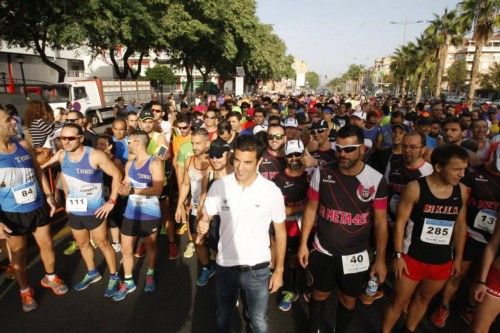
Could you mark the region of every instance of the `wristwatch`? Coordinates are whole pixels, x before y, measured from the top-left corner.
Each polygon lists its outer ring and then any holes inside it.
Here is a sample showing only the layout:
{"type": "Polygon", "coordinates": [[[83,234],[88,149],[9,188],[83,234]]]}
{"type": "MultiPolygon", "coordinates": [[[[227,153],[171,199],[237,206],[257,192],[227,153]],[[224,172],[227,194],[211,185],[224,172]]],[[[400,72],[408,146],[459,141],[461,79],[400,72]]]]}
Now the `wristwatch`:
{"type": "Polygon", "coordinates": [[[402,255],[403,253],[399,251],[395,251],[394,253],[393,251],[393,258],[396,259],[401,259],[402,257],[402,255]]]}

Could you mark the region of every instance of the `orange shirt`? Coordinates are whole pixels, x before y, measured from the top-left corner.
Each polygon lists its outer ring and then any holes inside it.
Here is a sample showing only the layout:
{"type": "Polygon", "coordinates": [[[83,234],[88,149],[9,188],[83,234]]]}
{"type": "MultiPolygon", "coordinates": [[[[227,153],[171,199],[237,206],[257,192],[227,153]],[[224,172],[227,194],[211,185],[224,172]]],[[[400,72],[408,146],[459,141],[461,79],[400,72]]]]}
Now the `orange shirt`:
{"type": "Polygon", "coordinates": [[[191,140],[191,135],[185,136],[178,135],[173,137],[172,150],[173,158],[174,160],[179,151],[181,145],[186,142],[191,140]]]}

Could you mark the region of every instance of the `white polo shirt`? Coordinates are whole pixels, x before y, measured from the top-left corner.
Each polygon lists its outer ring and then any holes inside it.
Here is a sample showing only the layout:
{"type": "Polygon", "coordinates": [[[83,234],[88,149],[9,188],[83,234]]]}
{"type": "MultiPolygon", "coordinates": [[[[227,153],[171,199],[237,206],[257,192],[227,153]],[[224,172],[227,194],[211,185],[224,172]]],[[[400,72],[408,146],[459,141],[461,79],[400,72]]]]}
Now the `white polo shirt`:
{"type": "Polygon", "coordinates": [[[284,199],[280,190],[276,185],[259,174],[254,182],[248,187],[243,187],[238,184],[233,173],[215,181],[210,188],[205,201],[205,209],[210,216],[220,215],[220,237],[216,262],[221,266],[254,265],[271,260],[269,245],[269,227],[271,222],[283,223],[286,217],[284,199]]]}

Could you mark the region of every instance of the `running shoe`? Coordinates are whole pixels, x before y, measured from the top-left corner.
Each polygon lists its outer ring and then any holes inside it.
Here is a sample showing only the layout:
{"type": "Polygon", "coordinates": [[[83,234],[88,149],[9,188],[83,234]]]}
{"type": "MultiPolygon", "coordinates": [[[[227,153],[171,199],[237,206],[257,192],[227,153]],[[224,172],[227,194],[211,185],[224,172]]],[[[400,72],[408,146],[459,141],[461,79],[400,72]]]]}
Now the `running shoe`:
{"type": "Polygon", "coordinates": [[[474,318],[474,308],[469,306],[464,306],[466,307],[462,307],[460,311],[460,316],[468,326],[471,326],[472,323],[474,318]]]}
{"type": "Polygon", "coordinates": [[[184,258],[189,258],[193,257],[195,251],[195,247],[193,242],[189,242],[187,245],[185,250],[183,254],[184,258]]]}
{"type": "Polygon", "coordinates": [[[71,255],[75,253],[75,252],[79,250],[79,247],[76,241],[74,240],[69,242],[69,246],[63,251],[64,255],[71,255]]]}
{"type": "Polygon", "coordinates": [[[292,307],[292,303],[296,301],[298,297],[299,296],[293,293],[294,292],[287,291],[283,291],[282,294],[284,295],[278,306],[279,309],[283,311],[289,311],[292,307]]]}
{"type": "Polygon", "coordinates": [[[188,227],[187,228],[187,223],[182,223],[180,227],[178,229],[177,227],[176,234],[178,235],[182,235],[187,231],[188,227]]]}
{"type": "Polygon", "coordinates": [[[375,294],[376,295],[371,296],[364,293],[359,297],[362,303],[366,305],[370,305],[376,300],[384,297],[384,292],[381,290],[377,290],[375,294]]]}
{"type": "Polygon", "coordinates": [[[22,307],[24,312],[29,312],[36,309],[38,305],[34,298],[34,291],[30,286],[29,290],[25,291],[26,292],[21,292],[22,307]]]}
{"type": "Polygon", "coordinates": [[[142,243],[136,250],[134,254],[135,257],[138,258],[144,257],[146,253],[146,248],[144,243],[142,243]]]}
{"type": "Polygon", "coordinates": [[[82,280],[74,286],[74,288],[76,291],[80,291],[85,289],[91,284],[99,281],[102,277],[99,272],[94,275],[90,275],[87,273],[82,280]]]}
{"type": "Polygon", "coordinates": [[[6,267],[5,272],[5,278],[12,280],[16,279],[15,278],[15,272],[14,268],[12,264],[10,264],[6,267]]]}
{"type": "Polygon", "coordinates": [[[200,275],[196,280],[196,285],[202,287],[206,285],[211,277],[214,276],[215,272],[215,268],[213,265],[209,265],[202,268],[202,271],[200,275]]]}
{"type": "Polygon", "coordinates": [[[174,260],[178,258],[179,256],[179,254],[177,246],[175,242],[169,242],[169,260],[174,260]]]}
{"type": "Polygon", "coordinates": [[[119,253],[121,250],[121,246],[119,242],[112,242],[112,244],[111,244],[115,252],[115,253],[119,253]]]}
{"type": "Polygon", "coordinates": [[[146,277],[146,282],[144,290],[146,293],[151,292],[153,292],[155,289],[155,284],[154,275],[152,274],[147,274],[146,277]]]}
{"type": "Polygon", "coordinates": [[[118,278],[112,278],[110,277],[107,288],[103,296],[109,298],[114,296],[118,290],[120,285],[120,279],[118,278]]]}
{"type": "Polygon", "coordinates": [[[120,301],[124,299],[125,299],[126,295],[136,290],[136,286],[132,279],[132,281],[130,282],[125,282],[121,283],[119,288],[117,292],[114,294],[113,299],[115,301],[120,301]]]}
{"type": "Polygon", "coordinates": [[[445,326],[446,325],[446,321],[449,315],[449,309],[442,305],[441,305],[431,314],[430,319],[431,324],[437,327],[441,328],[445,326]]]}
{"type": "Polygon", "coordinates": [[[68,288],[61,279],[57,276],[51,281],[45,276],[44,277],[41,281],[41,285],[46,288],[51,288],[54,294],[58,295],[62,295],[66,293],[68,290],[68,288]]]}

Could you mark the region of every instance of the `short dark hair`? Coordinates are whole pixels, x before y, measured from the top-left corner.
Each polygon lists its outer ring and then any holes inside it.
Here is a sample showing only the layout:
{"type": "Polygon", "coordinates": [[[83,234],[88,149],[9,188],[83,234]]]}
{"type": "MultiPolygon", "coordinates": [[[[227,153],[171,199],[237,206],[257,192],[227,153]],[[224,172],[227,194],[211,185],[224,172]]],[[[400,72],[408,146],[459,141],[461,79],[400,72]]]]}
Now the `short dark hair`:
{"type": "Polygon", "coordinates": [[[459,118],[453,117],[449,117],[451,118],[446,118],[443,122],[443,127],[448,124],[455,123],[459,125],[461,125],[461,122],[459,118]]]}
{"type": "Polygon", "coordinates": [[[452,158],[457,158],[464,161],[468,161],[468,153],[464,148],[454,144],[442,144],[434,149],[431,155],[431,164],[435,167],[436,165],[440,165],[442,167],[446,166],[452,158]]]}
{"type": "Polygon", "coordinates": [[[177,124],[180,123],[185,123],[190,124],[190,119],[189,115],[185,114],[180,114],[177,118],[176,120],[177,124]]]}
{"type": "Polygon", "coordinates": [[[84,119],[84,115],[81,112],[77,111],[72,111],[68,112],[68,115],[71,114],[76,114],[78,119],[84,119]]]}
{"type": "Polygon", "coordinates": [[[196,128],[191,134],[192,138],[194,136],[203,136],[207,138],[209,137],[209,133],[208,133],[207,129],[203,128],[196,128]]]}
{"type": "Polygon", "coordinates": [[[256,154],[257,160],[259,160],[262,156],[264,152],[265,147],[261,141],[257,138],[255,136],[249,135],[244,135],[242,136],[238,136],[236,140],[235,151],[239,150],[243,152],[255,152],[256,154]]]}
{"type": "Polygon", "coordinates": [[[364,135],[363,130],[359,127],[355,125],[346,125],[340,129],[337,133],[337,138],[346,138],[354,136],[358,137],[357,138],[358,143],[363,144],[364,142],[364,135]]]}
{"type": "Polygon", "coordinates": [[[75,123],[65,123],[62,127],[62,129],[67,128],[72,128],[77,130],[77,134],[79,135],[83,135],[83,130],[81,126],[75,123]]]}
{"type": "Polygon", "coordinates": [[[127,121],[130,115],[134,115],[137,116],[138,115],[137,112],[133,111],[129,112],[126,114],[126,116],[127,121]]]}
{"type": "Polygon", "coordinates": [[[430,126],[431,122],[429,118],[419,118],[415,123],[416,128],[417,127],[422,126],[430,126]]]}
{"type": "Polygon", "coordinates": [[[404,116],[402,112],[400,111],[394,111],[391,113],[391,117],[390,117],[391,119],[396,118],[404,118],[404,116]]]}
{"type": "Polygon", "coordinates": [[[284,131],[282,132],[285,132],[285,128],[280,124],[273,124],[269,125],[269,126],[267,130],[268,131],[272,128],[280,128],[284,131]]]}
{"type": "Polygon", "coordinates": [[[442,126],[442,121],[440,119],[436,118],[432,118],[431,120],[431,124],[439,124],[437,125],[442,126]]]}
{"type": "Polygon", "coordinates": [[[417,136],[419,137],[421,142],[421,146],[424,147],[426,146],[426,138],[424,134],[420,132],[416,131],[412,131],[410,132],[405,134],[404,136],[417,136]]]}
{"type": "Polygon", "coordinates": [[[112,137],[113,136],[111,136],[107,134],[100,134],[98,137],[98,139],[105,139],[108,145],[111,145],[112,147],[110,152],[114,155],[116,151],[116,144],[112,137]]]}
{"type": "Polygon", "coordinates": [[[228,116],[228,120],[231,117],[235,117],[239,120],[243,119],[242,118],[242,114],[241,113],[236,111],[233,111],[229,113],[228,116]]]}
{"type": "Polygon", "coordinates": [[[138,129],[133,130],[129,136],[129,137],[136,136],[134,137],[139,137],[146,148],[148,146],[150,139],[148,134],[144,131],[138,128],[138,129]]]}
{"type": "Polygon", "coordinates": [[[268,123],[269,125],[272,121],[276,121],[277,119],[278,123],[281,123],[281,120],[279,116],[275,115],[271,115],[271,117],[270,115],[268,119],[268,123]]]}
{"type": "Polygon", "coordinates": [[[219,135],[227,131],[227,132],[231,132],[232,130],[232,128],[230,122],[227,120],[226,119],[219,121],[219,123],[217,125],[217,131],[219,135]]]}
{"type": "Polygon", "coordinates": [[[256,113],[261,113],[265,118],[266,114],[266,111],[262,108],[257,108],[259,109],[255,109],[254,113],[254,117],[256,113]]]}

